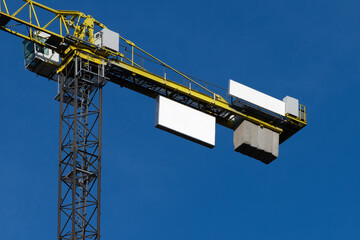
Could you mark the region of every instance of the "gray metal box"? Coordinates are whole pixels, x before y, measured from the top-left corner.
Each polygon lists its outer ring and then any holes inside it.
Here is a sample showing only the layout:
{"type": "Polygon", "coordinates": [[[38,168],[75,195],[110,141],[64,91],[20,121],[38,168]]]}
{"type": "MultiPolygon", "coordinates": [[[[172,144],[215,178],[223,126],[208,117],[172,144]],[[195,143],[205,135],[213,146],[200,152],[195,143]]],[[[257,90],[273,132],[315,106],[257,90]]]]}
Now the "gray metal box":
{"type": "Polygon", "coordinates": [[[108,29],[103,28],[100,32],[99,32],[95,34],[95,44],[102,48],[103,47],[105,47],[118,52],[119,50],[119,34],[108,29]]]}
{"type": "Polygon", "coordinates": [[[284,103],[285,101],[285,112],[290,114],[296,117],[299,117],[299,100],[289,96],[286,96],[283,100],[284,103]]]}

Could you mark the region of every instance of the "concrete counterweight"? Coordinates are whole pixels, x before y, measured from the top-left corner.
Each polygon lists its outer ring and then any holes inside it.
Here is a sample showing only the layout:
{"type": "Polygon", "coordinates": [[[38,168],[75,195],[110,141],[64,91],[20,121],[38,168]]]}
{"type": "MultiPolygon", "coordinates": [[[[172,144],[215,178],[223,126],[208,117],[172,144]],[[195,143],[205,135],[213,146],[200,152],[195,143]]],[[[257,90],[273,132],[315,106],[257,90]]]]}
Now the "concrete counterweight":
{"type": "Polygon", "coordinates": [[[235,129],[233,138],[234,144],[234,150],[243,154],[261,161],[262,162],[268,164],[277,158],[279,154],[279,134],[273,131],[255,124],[245,120],[235,129]]]}

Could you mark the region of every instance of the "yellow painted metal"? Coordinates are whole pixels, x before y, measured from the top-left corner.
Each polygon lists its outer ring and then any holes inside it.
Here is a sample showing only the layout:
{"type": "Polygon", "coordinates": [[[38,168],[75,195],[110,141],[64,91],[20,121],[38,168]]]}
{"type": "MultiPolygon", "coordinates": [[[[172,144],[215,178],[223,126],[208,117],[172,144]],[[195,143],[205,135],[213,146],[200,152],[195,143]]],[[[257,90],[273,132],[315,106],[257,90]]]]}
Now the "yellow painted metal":
{"type": "Polygon", "coordinates": [[[147,71],[143,69],[138,68],[124,62],[118,61],[113,61],[111,63],[123,69],[125,69],[135,74],[146,78],[158,84],[163,85],[171,89],[183,94],[187,95],[193,99],[200,100],[204,102],[209,104],[213,104],[214,106],[219,107],[228,111],[235,115],[240,116],[245,119],[270,129],[276,132],[281,133],[282,129],[263,121],[242,113],[230,107],[229,103],[223,99],[214,99],[213,97],[195,90],[191,90],[191,87],[187,87],[179,83],[168,80],[165,81],[163,77],[157,75],[147,71]]]}
{"type": "MultiPolygon", "coordinates": [[[[88,36],[87,42],[94,43],[94,26],[96,25],[102,28],[106,28],[107,27],[90,16],[86,16],[85,14],[78,11],[72,11],[56,10],[36,2],[32,0],[22,0],[26,3],[18,9],[10,18],[29,27],[31,33],[29,38],[33,39],[32,36],[33,29],[64,39],[62,28],[64,26],[66,30],[66,34],[70,34],[69,28],[73,28],[74,30],[73,36],[83,39],[88,36]],[[35,6],[55,14],[55,17],[50,20],[43,26],[40,25],[34,6],[35,6]],[[18,13],[22,11],[29,4],[29,13],[30,23],[15,17],[18,13]],[[50,24],[54,22],[58,17],[60,24],[59,33],[55,33],[47,30],[50,24]],[[37,25],[32,23],[32,12],[36,20],[37,25]],[[80,24],[81,19],[85,20],[80,24]],[[75,19],[78,21],[75,23],[75,19]],[[69,19],[66,17],[70,17],[69,19]]],[[[153,56],[144,50],[137,46],[132,42],[126,39],[121,37],[124,40],[131,46],[132,52],[131,61],[132,65],[136,66],[141,68],[141,66],[134,61],[134,47],[155,60],[178,74],[213,95],[218,99],[224,99],[219,95],[214,93],[193,80],[184,74],[180,72],[158,59],[153,56]]],[[[124,59],[129,60],[125,56],[120,53],[113,53],[112,54],[110,50],[110,55],[119,56],[124,59]]],[[[8,32],[9,32],[14,34],[15,32],[7,28],[8,32]]],[[[15,34],[15,35],[19,36],[23,36],[23,34],[15,34]]]]}
{"type": "MultiPolygon", "coordinates": [[[[7,1],[3,0],[3,3],[7,14],[9,14],[9,13],[6,2],[7,1]]],[[[1,11],[1,7],[0,9],[1,11]]]]}
{"type": "Polygon", "coordinates": [[[34,7],[32,3],[31,4],[31,8],[33,12],[35,18],[38,26],[40,27],[40,24],[36,13],[34,7]]]}
{"type": "Polygon", "coordinates": [[[57,73],[59,73],[63,71],[70,62],[71,64],[71,62],[75,56],[78,56],[84,59],[92,62],[98,64],[103,64],[104,60],[108,60],[106,58],[99,56],[95,56],[91,51],[87,50],[82,50],[75,47],[70,47],[69,49],[68,56],[65,58],[63,60],[60,67],[57,69],[57,73]]]}
{"type": "Polygon", "coordinates": [[[155,57],[146,51],[136,45],[136,44],[129,40],[121,36],[119,36],[119,37],[132,47],[132,54],[133,56],[134,48],[134,47],[141,51],[142,52],[147,55],[151,58],[155,60],[161,64],[165,66],[169,69],[175,72],[188,80],[192,82],[198,86],[211,94],[216,96],[218,99],[222,99],[226,102],[220,95],[214,93],[200,84],[195,81],[187,76],[181,72],[175,69],[159,59],[155,57]]]}
{"type": "Polygon", "coordinates": [[[62,72],[65,68],[73,59],[75,57],[76,53],[73,53],[71,56],[66,59],[67,60],[62,61],[61,66],[57,69],[57,73],[58,73],[62,72]]]}
{"type": "MultiPolygon", "coordinates": [[[[59,17],[59,15],[57,15],[45,25],[44,25],[43,29],[44,27],[45,29],[59,17]]],[[[60,29],[62,25],[60,23],[60,29]]],[[[60,31],[60,36],[61,34],[61,29],[60,31]]]]}
{"type": "Polygon", "coordinates": [[[287,112],[286,117],[292,120],[296,123],[302,126],[303,127],[307,125],[307,119],[306,106],[299,104],[299,117],[296,117],[288,113],[287,112]]]}
{"type": "MultiPolygon", "coordinates": [[[[28,2],[27,2],[13,14],[11,15],[14,17],[22,10],[30,3],[28,2]]],[[[1,8],[0,10],[1,12],[1,8]]]]}
{"type": "Polygon", "coordinates": [[[132,50],[132,57],[131,62],[133,66],[134,64],[134,46],[131,46],[132,50]]]}
{"type": "MultiPolygon", "coordinates": [[[[55,10],[32,0],[22,0],[26,3],[20,7],[14,14],[10,15],[5,0],[1,0],[7,12],[3,12],[0,4],[0,15],[18,22],[27,26],[31,33],[29,37],[23,34],[3,26],[2,30],[44,46],[47,45],[34,38],[32,31],[35,30],[49,34],[65,42],[65,36],[69,34],[76,38],[74,44],[72,44],[66,49],[53,49],[59,53],[62,58],[62,63],[56,72],[61,72],[74,57],[77,56],[102,65],[103,61],[109,62],[129,71],[134,75],[138,75],[165,87],[181,93],[195,100],[199,100],[223,109],[235,116],[240,116],[245,119],[257,124],[263,126],[279,133],[284,130],[272,124],[261,120],[233,109],[227,101],[220,95],[212,91],[195,81],[191,78],[160,60],[141,48],[131,41],[121,36],[119,37],[131,47],[131,59],[125,57],[123,53],[103,48],[100,52],[97,46],[86,44],[89,42],[94,44],[94,29],[96,26],[100,28],[106,28],[106,26],[95,19],[91,16],[78,11],[55,10]],[[167,79],[165,71],[163,77],[146,70],[137,63],[134,60],[135,50],[139,51],[147,56],[158,64],[167,68],[190,82],[189,86],[184,85],[167,79]],[[48,20],[45,24],[41,25],[36,10],[37,7],[54,14],[54,17],[48,20]],[[16,16],[28,6],[29,8],[29,21],[23,20],[16,16]],[[48,29],[57,19],[59,22],[59,31],[55,32],[48,29]],[[191,88],[191,83],[206,92],[204,93],[191,88]],[[36,24],[32,23],[32,15],[35,18],[36,24]],[[69,32],[72,28],[73,32],[69,32]]],[[[287,115],[288,118],[305,126],[306,124],[306,108],[302,107],[300,111],[300,117],[296,118],[287,115]]],[[[232,128],[233,120],[221,124],[232,128]]]]}
{"type": "Polygon", "coordinates": [[[299,108],[300,114],[299,119],[305,124],[307,123],[307,119],[306,106],[300,104],[299,108]]]}
{"type": "MultiPolygon", "coordinates": [[[[94,29],[95,19],[94,19],[90,16],[86,16],[85,20],[84,21],[81,25],[77,24],[79,23],[79,19],[76,26],[75,27],[75,31],[74,36],[80,38],[80,39],[84,39],[86,34],[89,36],[88,40],[90,43],[94,43],[94,29]],[[88,30],[88,33],[85,31],[88,30]]],[[[80,19],[80,16],[79,17],[80,19]]]]}
{"type": "MultiPolygon", "coordinates": [[[[32,18],[31,5],[29,8],[29,20],[31,25],[32,25],[32,18]]],[[[31,39],[33,35],[32,32],[32,28],[30,27],[29,31],[30,33],[30,37],[31,39]]]]}
{"type": "MultiPolygon", "coordinates": [[[[211,96],[201,92],[191,89],[191,85],[188,87],[181,84],[164,78],[153,73],[149,72],[144,69],[137,67],[133,66],[122,61],[116,60],[114,59],[110,60],[103,57],[97,55],[93,55],[92,51],[86,50],[77,49],[77,47],[72,46],[70,50],[74,53],[64,61],[61,66],[57,71],[58,73],[62,71],[71,61],[76,55],[84,59],[92,62],[98,64],[103,64],[104,60],[123,69],[127,70],[135,75],[138,75],[165,87],[171,89],[188,96],[193,99],[199,100],[206,103],[210,104],[228,111],[232,114],[239,116],[247,120],[272,130],[279,133],[283,131],[282,129],[273,125],[251,116],[240,112],[230,107],[230,104],[222,98],[218,100],[215,95],[211,96]]],[[[233,121],[230,121],[222,125],[233,129],[233,121]]],[[[207,113],[212,114],[211,111],[207,113]]]]}
{"type": "MultiPolygon", "coordinates": [[[[5,13],[1,13],[1,15],[5,16],[11,19],[27,26],[30,28],[33,28],[38,30],[49,34],[52,35],[59,37],[59,38],[63,38],[64,37],[60,35],[51,31],[47,30],[46,28],[38,27],[38,26],[33,24],[30,22],[25,21],[21,19],[10,15],[5,13]]],[[[30,13],[31,15],[31,12],[30,13]]]]}
{"type": "Polygon", "coordinates": [[[34,29],[53,35],[59,36],[63,38],[68,34],[70,34],[81,39],[85,39],[91,43],[94,43],[94,27],[97,26],[100,28],[106,28],[106,26],[95,19],[89,15],[88,16],[81,12],[77,11],[72,11],[56,10],[48,7],[32,0],[23,0],[25,3],[17,10],[11,15],[8,10],[5,0],[1,0],[5,8],[6,12],[2,12],[1,7],[3,5],[0,5],[0,10],[2,13],[10,16],[10,19],[17,21],[28,26],[30,31],[31,35],[34,29]],[[42,27],[36,10],[36,8],[39,8],[54,14],[55,15],[52,19],[47,21],[42,27]],[[29,16],[29,21],[22,20],[15,17],[28,6],[29,8],[28,12],[29,16]],[[60,24],[59,31],[58,33],[51,31],[46,30],[57,18],[60,24]],[[70,33],[70,29],[74,29],[74,33],[70,33]],[[63,30],[63,26],[66,31],[66,34],[63,30]],[[35,25],[33,22],[33,18],[36,23],[35,25]]]}

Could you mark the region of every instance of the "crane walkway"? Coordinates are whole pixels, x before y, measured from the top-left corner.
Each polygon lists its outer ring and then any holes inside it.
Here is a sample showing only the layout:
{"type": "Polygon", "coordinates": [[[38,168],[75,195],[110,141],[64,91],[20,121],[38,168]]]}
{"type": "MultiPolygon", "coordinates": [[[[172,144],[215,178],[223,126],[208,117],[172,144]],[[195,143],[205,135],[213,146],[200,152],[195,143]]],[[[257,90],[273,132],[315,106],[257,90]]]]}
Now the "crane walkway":
{"type": "Polygon", "coordinates": [[[44,77],[52,78],[58,73],[62,71],[72,60],[76,55],[85,61],[89,61],[99,64],[106,64],[106,73],[111,82],[154,98],[158,95],[162,95],[181,103],[216,117],[217,123],[233,130],[237,118],[244,119],[274,131],[280,134],[280,143],[282,143],[301,129],[307,125],[305,106],[301,106],[300,117],[294,117],[288,114],[284,117],[272,113],[236,98],[229,98],[226,90],[203,81],[195,80],[187,75],[173,68],[142,49],[126,38],[119,36],[121,43],[119,52],[95,44],[93,36],[96,29],[107,28],[103,24],[91,17],[77,11],[69,11],[55,10],[31,0],[24,0],[25,4],[12,14],[9,13],[5,0],[1,0],[0,5],[0,29],[34,43],[52,49],[61,56],[61,64],[57,71],[44,77]],[[37,9],[51,13],[54,17],[41,22],[37,13],[37,9]],[[36,31],[50,35],[45,41],[38,41],[36,31]],[[27,5],[29,9],[29,20],[24,20],[21,14],[27,5]],[[55,24],[56,20],[60,24],[55,24]]]}

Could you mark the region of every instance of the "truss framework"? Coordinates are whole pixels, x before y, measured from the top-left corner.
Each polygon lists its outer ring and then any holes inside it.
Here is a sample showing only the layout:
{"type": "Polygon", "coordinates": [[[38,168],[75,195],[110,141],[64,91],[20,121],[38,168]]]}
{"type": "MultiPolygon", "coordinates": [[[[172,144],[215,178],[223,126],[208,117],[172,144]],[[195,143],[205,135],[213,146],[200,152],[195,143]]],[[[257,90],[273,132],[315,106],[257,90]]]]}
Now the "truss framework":
{"type": "MultiPolygon", "coordinates": [[[[124,77],[121,73],[131,74],[135,80],[130,84],[122,85],[142,93],[143,88],[147,91],[158,92],[154,87],[145,86],[149,83],[157,85],[159,89],[169,89],[183,95],[184,99],[179,101],[191,106],[193,102],[201,102],[208,106],[193,106],[200,110],[215,116],[218,123],[230,129],[234,129],[234,117],[247,120],[276,132],[281,133],[280,142],[284,141],[307,125],[305,108],[299,110],[304,117],[296,118],[288,114],[284,117],[276,116],[260,109],[254,109],[239,99],[230,102],[225,98],[216,93],[219,89],[210,84],[214,90],[207,89],[208,83],[204,82],[200,84],[185,74],[173,68],[155,57],[126,38],[120,36],[122,52],[115,52],[109,49],[95,45],[93,35],[95,28],[105,28],[105,26],[90,16],[77,11],[71,11],[55,10],[32,0],[23,0],[25,4],[12,14],[8,10],[5,0],[0,0],[0,29],[7,32],[52,49],[59,53],[62,59],[62,65],[57,69],[57,73],[62,72],[74,56],[81,56],[84,52],[87,56],[92,55],[92,61],[99,64],[104,60],[118,67],[113,75],[122,79],[133,80],[127,76],[124,77]],[[39,41],[31,34],[34,29],[51,35],[44,43],[39,41]],[[38,9],[47,12],[49,17],[38,19],[38,9]],[[55,29],[55,22],[59,22],[60,29],[55,29]],[[189,85],[181,84],[184,79],[189,85]],[[13,26],[22,27],[21,31],[13,26]],[[29,15],[24,17],[20,13],[29,15]],[[161,68],[163,73],[158,73],[161,68]],[[24,10],[29,7],[29,11],[24,10]],[[136,80],[141,78],[141,82],[136,80]]],[[[115,83],[122,82],[117,79],[115,83]]],[[[164,94],[163,90],[158,93],[164,94]]]]}
{"type": "Polygon", "coordinates": [[[102,112],[102,88],[106,82],[104,66],[85,61],[80,58],[75,58],[64,70],[59,76],[60,91],[57,98],[60,102],[59,170],[58,203],[58,235],[57,239],[61,240],[88,239],[100,239],[100,203],[101,181],[101,156],[102,112]]]}
{"type": "Polygon", "coordinates": [[[61,56],[61,66],[52,74],[59,74],[59,80],[60,92],[57,98],[60,102],[59,188],[58,225],[58,239],[100,239],[101,143],[102,97],[102,88],[108,80],[125,87],[154,98],[158,95],[162,95],[203,112],[215,116],[218,123],[230,129],[234,128],[236,118],[245,119],[280,134],[280,144],[307,125],[305,108],[300,108],[300,114],[305,117],[296,118],[288,114],[284,117],[274,116],[243,102],[239,99],[231,99],[231,102],[214,91],[210,90],[206,82],[198,83],[189,76],[173,68],[139,47],[134,43],[120,36],[122,52],[117,52],[94,44],[94,31],[98,31],[106,27],[89,15],[76,11],[55,10],[32,0],[23,0],[24,4],[14,12],[10,12],[5,0],[0,0],[0,29],[11,34],[45,47],[52,49],[61,56]],[[51,36],[44,42],[39,41],[36,37],[41,31],[51,36]],[[181,83],[183,79],[186,83],[181,83]]]}
{"type": "MultiPolygon", "coordinates": [[[[128,66],[124,64],[120,65],[120,63],[112,62],[111,64],[107,64],[107,70],[110,81],[122,86],[153,98],[159,95],[162,95],[166,97],[198,110],[216,117],[216,122],[221,125],[233,129],[235,124],[235,119],[240,116],[250,121],[260,121],[260,123],[272,130],[281,132],[280,137],[280,143],[285,141],[294,134],[306,125],[306,123],[298,120],[294,121],[288,121],[287,117],[283,117],[263,112],[263,109],[255,109],[245,104],[244,103],[240,109],[234,109],[225,104],[215,103],[215,98],[213,99],[207,95],[203,94],[201,98],[194,96],[200,92],[185,88],[185,92],[179,85],[172,86],[172,81],[161,78],[152,74],[148,74],[132,66],[128,66]],[[134,74],[135,69],[139,71],[134,74]],[[266,123],[272,123],[270,125],[266,123]]],[[[239,101],[238,99],[232,99],[232,102],[239,101]]]]}

